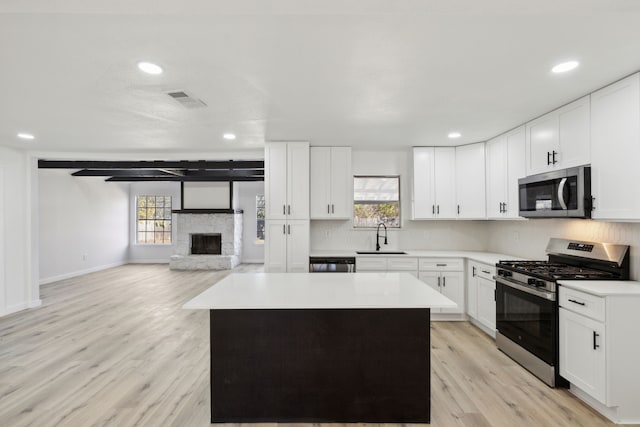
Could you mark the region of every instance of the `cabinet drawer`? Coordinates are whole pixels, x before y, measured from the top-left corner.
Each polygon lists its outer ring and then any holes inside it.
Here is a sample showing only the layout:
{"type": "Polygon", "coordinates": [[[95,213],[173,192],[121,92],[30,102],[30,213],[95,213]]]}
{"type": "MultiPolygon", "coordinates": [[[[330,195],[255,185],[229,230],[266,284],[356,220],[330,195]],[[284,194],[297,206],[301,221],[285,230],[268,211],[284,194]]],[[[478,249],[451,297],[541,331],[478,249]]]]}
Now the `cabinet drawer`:
{"type": "Polygon", "coordinates": [[[398,270],[402,271],[406,270],[417,271],[418,269],[418,258],[393,257],[395,258],[387,258],[387,266],[388,270],[398,270]]]}
{"type": "Polygon", "coordinates": [[[495,280],[496,271],[496,267],[495,266],[491,266],[484,264],[477,264],[476,268],[476,275],[481,278],[491,281],[495,280]]]}
{"type": "Polygon", "coordinates": [[[576,290],[560,286],[559,289],[559,305],[570,311],[583,315],[602,322],[605,322],[605,298],[596,296],[576,290]]]}
{"type": "Polygon", "coordinates": [[[374,257],[356,257],[356,272],[371,271],[387,271],[387,257],[374,257]]]}
{"type": "Polygon", "coordinates": [[[420,258],[419,261],[419,271],[463,271],[463,259],[457,258],[420,258]]]}

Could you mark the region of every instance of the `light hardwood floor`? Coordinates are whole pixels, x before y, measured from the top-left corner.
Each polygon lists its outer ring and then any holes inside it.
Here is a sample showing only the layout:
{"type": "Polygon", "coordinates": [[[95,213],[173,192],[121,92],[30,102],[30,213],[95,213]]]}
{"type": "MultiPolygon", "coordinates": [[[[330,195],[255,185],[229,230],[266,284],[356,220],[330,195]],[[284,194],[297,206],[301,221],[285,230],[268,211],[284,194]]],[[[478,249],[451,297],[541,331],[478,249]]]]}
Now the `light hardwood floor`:
{"type": "MultiPolygon", "coordinates": [[[[228,272],[171,272],[166,265],[128,265],[42,286],[43,307],[0,318],[0,426],[204,426],[209,424],[209,377],[208,312],[181,310],[181,305],[225,276],[228,272]]],[[[564,390],[549,388],[496,349],[493,341],[470,324],[463,322],[440,322],[432,324],[432,425],[477,427],[496,426],[591,426],[595,427],[613,425],[564,390]]],[[[251,273],[256,267],[242,266],[235,271],[251,273]]]]}

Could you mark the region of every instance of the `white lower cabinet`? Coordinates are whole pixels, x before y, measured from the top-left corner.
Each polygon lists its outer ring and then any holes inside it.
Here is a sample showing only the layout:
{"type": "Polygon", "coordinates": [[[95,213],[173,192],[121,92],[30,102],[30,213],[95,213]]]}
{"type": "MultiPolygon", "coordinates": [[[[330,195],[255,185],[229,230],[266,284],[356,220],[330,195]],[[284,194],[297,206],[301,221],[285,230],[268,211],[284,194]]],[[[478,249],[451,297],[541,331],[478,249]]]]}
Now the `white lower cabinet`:
{"type": "Polygon", "coordinates": [[[458,307],[451,309],[432,309],[431,313],[436,315],[433,320],[464,320],[465,304],[464,267],[463,259],[429,258],[421,258],[419,261],[419,267],[418,278],[456,303],[458,307]]]}
{"type": "Polygon", "coordinates": [[[418,259],[414,257],[383,257],[376,255],[369,257],[356,257],[356,272],[385,272],[408,273],[416,277],[418,276],[418,259]]]}
{"type": "Polygon", "coordinates": [[[265,228],[265,272],[290,272],[303,273],[309,271],[309,220],[267,220],[265,228]]]}
{"type": "Polygon", "coordinates": [[[496,326],[495,275],[496,270],[494,266],[473,261],[469,261],[467,271],[467,313],[473,323],[490,335],[495,338],[496,326]]]}
{"type": "MultiPolygon", "coordinates": [[[[624,294],[614,288],[612,295],[597,295],[563,286],[559,286],[559,353],[560,375],[570,382],[571,391],[594,408],[616,423],[631,424],[640,423],[640,371],[637,364],[640,359],[640,342],[638,335],[640,320],[640,289],[631,294],[624,294]]],[[[619,287],[628,286],[619,283],[619,287]]]]}

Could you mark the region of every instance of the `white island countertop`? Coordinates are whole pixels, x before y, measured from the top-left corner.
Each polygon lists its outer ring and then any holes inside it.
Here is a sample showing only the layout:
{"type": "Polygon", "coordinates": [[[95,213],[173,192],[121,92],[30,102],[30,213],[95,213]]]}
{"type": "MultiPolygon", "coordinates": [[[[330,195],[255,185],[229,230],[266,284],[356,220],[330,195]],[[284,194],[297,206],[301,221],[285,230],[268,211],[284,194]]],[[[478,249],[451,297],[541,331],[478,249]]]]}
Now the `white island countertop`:
{"type": "Polygon", "coordinates": [[[182,308],[189,309],[350,309],[379,308],[456,308],[457,304],[423,282],[408,273],[330,273],[324,274],[302,273],[272,273],[250,274],[231,274],[185,304],[182,308]]]}

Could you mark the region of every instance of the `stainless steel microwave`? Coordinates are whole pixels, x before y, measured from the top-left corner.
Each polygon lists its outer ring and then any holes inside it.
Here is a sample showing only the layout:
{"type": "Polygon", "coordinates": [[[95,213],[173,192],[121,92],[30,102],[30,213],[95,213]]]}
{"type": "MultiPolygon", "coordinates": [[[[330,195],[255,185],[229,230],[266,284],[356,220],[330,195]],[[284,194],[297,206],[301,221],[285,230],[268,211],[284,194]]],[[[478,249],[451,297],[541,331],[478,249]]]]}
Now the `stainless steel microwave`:
{"type": "Polygon", "coordinates": [[[553,218],[591,218],[592,205],[591,188],[591,171],[590,166],[586,165],[531,176],[519,179],[519,214],[523,217],[538,218],[542,217],[553,218]]]}

